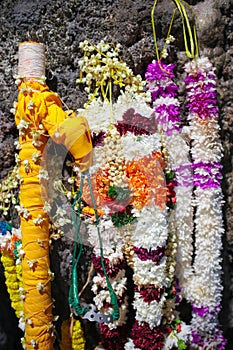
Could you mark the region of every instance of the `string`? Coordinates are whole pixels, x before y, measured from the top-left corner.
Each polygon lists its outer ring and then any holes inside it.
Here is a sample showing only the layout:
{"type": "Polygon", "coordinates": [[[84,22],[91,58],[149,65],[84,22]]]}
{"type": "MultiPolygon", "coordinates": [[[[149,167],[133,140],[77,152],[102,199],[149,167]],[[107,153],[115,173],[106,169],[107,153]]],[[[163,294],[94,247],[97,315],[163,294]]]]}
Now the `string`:
{"type": "MultiPolygon", "coordinates": [[[[193,26],[191,29],[189,18],[186,11],[185,6],[188,6],[192,14],[193,19],[194,15],[192,8],[183,0],[172,0],[176,7],[173,12],[168,31],[167,37],[169,36],[171,31],[173,22],[174,22],[175,12],[178,10],[180,14],[182,22],[185,50],[186,54],[188,58],[195,59],[199,54],[197,37],[195,21],[193,26]],[[190,49],[189,47],[190,44],[190,49]]],[[[156,57],[161,69],[165,70],[160,63],[160,58],[157,40],[155,25],[154,15],[156,6],[157,6],[158,0],[155,0],[151,12],[151,19],[153,35],[155,48],[156,57]]],[[[163,50],[166,48],[166,41],[165,43],[163,50]]]]}
{"type": "Polygon", "coordinates": [[[191,8],[185,1],[181,0],[173,0],[179,11],[181,16],[183,28],[183,32],[185,47],[186,54],[189,58],[193,59],[197,57],[198,55],[198,48],[196,32],[196,27],[194,23],[193,30],[191,29],[189,20],[185,7],[186,4],[190,9],[192,13],[193,17],[195,17],[191,8]],[[190,44],[190,50],[189,50],[187,37],[186,32],[186,27],[187,25],[188,32],[188,36],[190,44]],[[196,48],[196,52],[195,54],[195,50],[196,48]]]}
{"type": "Polygon", "coordinates": [[[28,78],[37,78],[45,75],[45,54],[44,45],[40,43],[30,42],[24,42],[19,44],[19,55],[18,70],[18,74],[24,76],[28,78]]]}
{"type": "Polygon", "coordinates": [[[154,4],[151,11],[151,15],[152,29],[153,33],[154,41],[156,56],[158,62],[160,61],[159,54],[158,46],[157,41],[155,26],[154,15],[155,9],[157,5],[158,0],[155,0],[154,3],[154,4]]]}

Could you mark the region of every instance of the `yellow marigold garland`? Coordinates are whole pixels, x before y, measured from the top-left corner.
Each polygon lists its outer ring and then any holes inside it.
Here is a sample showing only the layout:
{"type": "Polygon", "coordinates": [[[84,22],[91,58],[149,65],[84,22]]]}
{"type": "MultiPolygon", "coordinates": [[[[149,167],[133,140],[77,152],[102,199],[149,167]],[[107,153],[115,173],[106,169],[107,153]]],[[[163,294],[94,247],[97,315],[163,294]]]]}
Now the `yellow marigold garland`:
{"type": "Polygon", "coordinates": [[[79,320],[75,320],[73,325],[72,340],[72,349],[75,350],[85,350],[85,340],[83,331],[81,326],[81,322],[79,320]]]}
{"type": "Polygon", "coordinates": [[[1,254],[1,261],[4,267],[4,271],[6,280],[6,284],[8,292],[10,297],[11,303],[12,306],[15,311],[17,317],[19,318],[22,316],[23,312],[23,301],[20,294],[20,291],[22,287],[21,267],[20,265],[16,265],[14,258],[10,254],[8,251],[2,251],[1,254]]]}

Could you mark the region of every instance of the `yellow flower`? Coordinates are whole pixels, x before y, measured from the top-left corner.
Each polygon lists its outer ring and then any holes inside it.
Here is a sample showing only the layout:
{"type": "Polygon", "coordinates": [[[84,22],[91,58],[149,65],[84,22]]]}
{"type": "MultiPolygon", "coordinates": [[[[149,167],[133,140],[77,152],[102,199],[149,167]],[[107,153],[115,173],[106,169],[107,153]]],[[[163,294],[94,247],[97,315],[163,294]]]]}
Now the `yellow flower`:
{"type": "Polygon", "coordinates": [[[75,350],[85,350],[85,343],[84,334],[81,326],[81,322],[78,320],[77,319],[74,323],[72,337],[72,349],[75,350]]]}
{"type": "Polygon", "coordinates": [[[2,251],[1,260],[4,267],[4,271],[6,280],[6,284],[9,295],[11,300],[11,304],[18,318],[20,317],[23,311],[23,302],[20,297],[19,289],[22,287],[22,283],[21,268],[17,267],[20,265],[15,265],[15,263],[14,259],[10,254],[10,253],[6,251],[2,251]]]}

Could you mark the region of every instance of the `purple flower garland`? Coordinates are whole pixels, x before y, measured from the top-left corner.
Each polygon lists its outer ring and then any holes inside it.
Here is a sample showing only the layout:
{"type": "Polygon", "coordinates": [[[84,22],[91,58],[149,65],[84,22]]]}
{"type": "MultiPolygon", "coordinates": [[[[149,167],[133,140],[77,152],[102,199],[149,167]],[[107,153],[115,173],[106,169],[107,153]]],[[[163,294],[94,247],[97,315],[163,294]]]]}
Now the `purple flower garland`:
{"type": "Polygon", "coordinates": [[[171,135],[175,131],[180,131],[180,123],[181,119],[179,109],[179,104],[177,98],[176,100],[178,87],[172,80],[174,77],[173,70],[175,65],[171,64],[167,65],[161,62],[153,61],[153,63],[149,64],[145,76],[147,81],[147,85],[148,89],[151,93],[152,99],[154,102],[153,106],[154,106],[155,117],[157,122],[161,127],[163,131],[166,135],[171,135]]]}
{"type": "Polygon", "coordinates": [[[218,321],[218,315],[220,308],[222,288],[221,281],[221,256],[223,227],[222,216],[222,201],[221,182],[222,176],[221,171],[222,167],[220,163],[222,151],[218,133],[218,111],[217,100],[216,79],[212,65],[207,58],[200,58],[195,61],[186,64],[185,68],[187,75],[185,81],[187,92],[187,107],[189,111],[190,131],[192,143],[191,154],[192,154],[194,177],[194,192],[196,213],[195,220],[196,225],[195,236],[195,245],[194,276],[192,283],[193,289],[197,292],[190,295],[190,299],[193,303],[192,321],[191,348],[202,349],[206,347],[221,350],[225,349],[226,341],[221,332],[218,321]]]}
{"type": "MultiPolygon", "coordinates": [[[[180,110],[180,104],[178,98],[178,87],[174,82],[174,64],[167,65],[162,62],[154,61],[148,66],[146,74],[147,86],[151,92],[156,121],[161,129],[162,146],[165,151],[165,156],[168,152],[167,165],[166,174],[168,190],[168,198],[169,196],[169,189],[172,202],[168,206],[170,209],[170,214],[176,207],[176,186],[192,186],[192,181],[190,178],[190,164],[186,163],[186,156],[183,160],[178,156],[177,160],[172,154],[174,145],[176,148],[185,142],[181,134],[182,128],[180,110]]],[[[168,220],[168,227],[169,237],[167,243],[167,253],[169,257],[169,261],[167,264],[167,277],[170,282],[166,290],[172,290],[177,279],[174,273],[176,263],[175,259],[176,253],[176,235],[174,229],[174,215],[168,220]]],[[[166,299],[164,307],[164,318],[163,320],[166,324],[166,328],[164,328],[164,335],[166,340],[168,329],[174,326],[172,320],[176,318],[171,309],[175,309],[175,305],[180,302],[180,298],[178,294],[181,291],[177,289],[175,295],[168,293],[166,299]]],[[[186,336],[178,339],[184,344],[186,336]]],[[[183,327],[183,323],[179,325],[183,327]]],[[[175,333],[173,338],[176,338],[175,333]]],[[[188,326],[186,330],[188,333],[188,326]]]]}

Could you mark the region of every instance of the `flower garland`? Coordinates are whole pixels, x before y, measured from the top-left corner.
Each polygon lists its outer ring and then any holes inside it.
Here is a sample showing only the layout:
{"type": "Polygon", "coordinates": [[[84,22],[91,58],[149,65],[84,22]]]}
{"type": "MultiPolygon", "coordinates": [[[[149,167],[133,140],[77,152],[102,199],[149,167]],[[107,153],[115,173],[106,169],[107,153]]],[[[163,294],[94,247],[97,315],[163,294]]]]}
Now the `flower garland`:
{"type": "Polygon", "coordinates": [[[223,200],[220,182],[222,177],[221,172],[222,167],[220,163],[222,155],[222,146],[219,137],[218,112],[217,101],[216,78],[211,62],[205,57],[196,60],[185,65],[185,69],[187,76],[185,80],[187,92],[187,98],[189,111],[190,133],[192,142],[192,146],[191,150],[193,163],[194,194],[195,222],[195,258],[193,266],[194,274],[190,284],[190,289],[186,291],[193,306],[192,321],[191,325],[192,329],[192,333],[191,340],[193,348],[199,349],[208,348],[224,349],[226,342],[219,327],[218,318],[218,313],[220,309],[222,290],[221,278],[222,272],[221,265],[222,235],[224,232],[222,216],[222,206],[223,200]]]}
{"type": "Polygon", "coordinates": [[[86,340],[85,342],[84,334],[82,328],[81,323],[79,320],[75,320],[74,323],[72,333],[72,349],[75,350],[85,350],[85,346],[86,340]]]}
{"type": "Polygon", "coordinates": [[[179,131],[180,127],[180,123],[181,119],[179,109],[179,102],[177,98],[177,94],[178,86],[171,80],[175,77],[172,71],[174,68],[173,64],[166,65],[160,61],[154,61],[148,65],[146,74],[145,76],[147,80],[147,87],[151,94],[155,114],[155,118],[157,122],[160,126],[163,132],[167,135],[171,135],[175,131],[179,131]]]}
{"type": "MultiPolygon", "coordinates": [[[[147,87],[151,94],[155,115],[161,134],[162,150],[166,164],[167,198],[167,205],[170,209],[168,213],[168,237],[166,249],[167,261],[167,272],[168,284],[166,301],[164,307],[163,323],[166,324],[166,336],[165,349],[169,349],[175,346],[179,343],[179,347],[187,341],[190,330],[183,322],[181,323],[175,311],[176,304],[179,300],[178,294],[177,278],[174,271],[178,270],[178,281],[182,286],[183,266],[182,268],[183,255],[188,253],[188,258],[192,259],[189,251],[182,252],[181,257],[177,266],[176,255],[180,253],[179,241],[180,239],[180,230],[184,229],[184,217],[187,211],[179,212],[178,222],[183,224],[177,225],[177,210],[179,210],[179,205],[183,202],[184,194],[182,175],[180,169],[186,169],[190,168],[189,153],[189,147],[186,143],[181,121],[180,110],[180,104],[177,95],[178,87],[174,82],[174,72],[173,74],[174,65],[170,64],[168,65],[160,61],[154,61],[148,65],[146,75],[147,87]]],[[[190,175],[187,179],[187,169],[185,173],[186,179],[186,183],[189,185],[188,192],[192,194],[192,181],[190,181],[190,175]]]]}
{"type": "MultiPolygon", "coordinates": [[[[103,248],[111,255],[105,256],[108,272],[124,276],[122,269],[112,264],[111,247],[114,240],[109,244],[110,238],[107,243],[105,237],[109,237],[110,232],[114,229],[114,237],[119,242],[115,247],[116,253],[122,254],[123,247],[134,271],[134,280],[136,284],[134,306],[137,320],[134,327],[139,323],[143,330],[143,323],[146,331],[147,324],[154,330],[150,332],[156,332],[162,317],[162,309],[164,301],[164,288],[166,284],[166,268],[165,247],[167,235],[166,226],[166,212],[165,205],[167,191],[165,185],[162,166],[164,166],[161,153],[160,137],[157,132],[155,118],[152,114],[152,110],[147,103],[149,94],[139,94],[135,89],[131,89],[126,86],[125,91],[121,93],[116,103],[109,104],[104,97],[104,103],[99,99],[94,99],[87,105],[85,110],[80,111],[88,120],[93,133],[96,154],[94,158],[95,162],[91,172],[96,175],[95,187],[96,201],[105,210],[105,214],[101,218],[101,233],[103,230],[103,248]],[[150,236],[149,228],[146,246],[144,240],[136,243],[138,232],[132,233],[138,226],[135,221],[146,220],[155,206],[157,210],[149,221],[153,228],[150,236]],[[148,273],[148,279],[143,282],[141,274],[144,268],[160,272],[157,280],[153,273],[148,273]],[[125,232],[124,227],[129,227],[127,241],[123,237],[119,237],[119,233],[125,232]],[[165,236],[163,241],[159,240],[154,244],[152,243],[163,230],[165,236]],[[114,124],[108,129],[109,122],[105,115],[109,115],[114,124]],[[155,223],[161,215],[161,228],[155,223]],[[146,293],[146,286],[151,287],[150,293],[146,293]],[[151,288],[156,279],[157,288],[151,288]],[[145,316],[145,306],[150,309],[145,316]],[[128,243],[131,242],[132,251],[130,252],[128,243]],[[106,225],[111,230],[106,231],[106,225]]],[[[103,288],[95,298],[95,302],[102,308],[107,297],[103,288]]],[[[99,285],[105,283],[101,280],[100,271],[96,268],[99,273],[94,280],[95,284],[93,288],[95,292],[99,291],[99,285]]],[[[96,253],[97,241],[93,234],[93,229],[89,227],[90,237],[96,253]]],[[[95,56],[96,47],[86,50],[92,52],[91,65],[95,56]]],[[[94,255],[94,266],[98,265],[98,257],[94,255]]],[[[105,331],[103,338],[107,337],[106,326],[100,328],[105,331]]],[[[139,224],[140,232],[144,232],[144,227],[139,224]]],[[[81,72],[89,73],[85,67],[81,72]]],[[[88,66],[87,56],[84,67],[88,66]]],[[[94,74],[88,78],[95,79],[94,74]]],[[[120,266],[123,265],[114,257],[120,266]]],[[[115,65],[119,70],[121,66],[115,65]]],[[[86,196],[85,201],[90,202],[86,196]]],[[[103,344],[106,348],[110,345],[103,344]]],[[[116,294],[119,295],[119,288],[116,294]]]]}
{"type": "Polygon", "coordinates": [[[24,292],[22,281],[22,274],[21,255],[22,251],[21,237],[20,230],[11,227],[8,223],[4,222],[0,222],[0,241],[1,261],[3,265],[6,282],[7,289],[9,294],[12,306],[15,311],[16,315],[19,319],[19,327],[24,331],[25,324],[23,308],[24,292]]]}
{"type": "MultiPolygon", "coordinates": [[[[100,220],[99,226],[102,238],[104,262],[106,271],[113,289],[117,297],[120,314],[119,319],[107,324],[100,324],[100,330],[103,335],[102,344],[107,349],[114,349],[118,350],[122,349],[126,340],[126,334],[124,325],[127,319],[127,302],[126,287],[127,279],[125,273],[125,260],[122,251],[122,246],[117,226],[122,226],[125,221],[132,217],[126,213],[125,209],[127,206],[127,191],[124,190],[126,182],[125,170],[123,154],[121,152],[120,136],[115,128],[111,128],[106,134],[104,141],[104,147],[102,147],[103,155],[106,161],[105,166],[108,182],[104,198],[106,203],[107,211],[110,215],[104,215],[100,220]]],[[[89,236],[89,241],[93,247],[92,261],[97,275],[93,279],[93,285],[92,289],[95,294],[94,300],[95,304],[100,311],[106,314],[112,314],[113,310],[111,306],[111,299],[101,263],[100,248],[96,227],[94,226],[88,226],[89,236]]],[[[97,186],[96,192],[100,193],[97,186]]]]}
{"type": "Polygon", "coordinates": [[[12,207],[12,205],[16,205],[18,201],[17,196],[17,191],[21,182],[21,177],[19,174],[19,159],[17,154],[16,153],[15,158],[16,164],[11,172],[9,172],[7,176],[0,184],[0,212],[6,217],[9,213],[10,215],[10,210],[12,207]]]}

